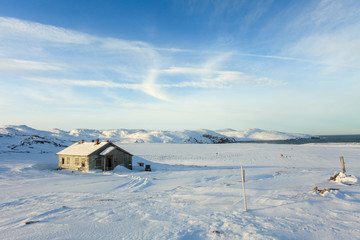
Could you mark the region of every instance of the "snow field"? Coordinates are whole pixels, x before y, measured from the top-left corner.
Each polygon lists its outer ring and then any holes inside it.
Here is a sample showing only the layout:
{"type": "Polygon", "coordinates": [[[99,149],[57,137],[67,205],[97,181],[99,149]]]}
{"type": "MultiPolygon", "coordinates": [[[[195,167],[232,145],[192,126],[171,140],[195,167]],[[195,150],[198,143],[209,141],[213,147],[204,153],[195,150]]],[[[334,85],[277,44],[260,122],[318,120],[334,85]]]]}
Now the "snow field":
{"type": "Polygon", "coordinates": [[[360,190],[357,182],[352,180],[353,185],[328,181],[329,177],[342,170],[338,156],[344,156],[347,172],[356,178],[360,169],[360,144],[330,144],[286,145],[264,144],[195,144],[129,144],[117,143],[123,148],[135,155],[133,160],[134,172],[120,167],[114,171],[104,173],[97,171],[88,173],[74,172],[68,170],[56,171],[57,157],[53,154],[0,154],[0,234],[2,239],[336,239],[340,238],[359,239],[360,207],[360,190]],[[246,190],[248,206],[248,212],[244,212],[240,166],[243,165],[246,172],[246,190]],[[322,188],[338,188],[338,191],[319,194],[312,191],[315,186],[322,188]],[[152,172],[144,172],[137,162],[151,164],[152,172]],[[26,221],[40,221],[26,225],[26,221]]]}

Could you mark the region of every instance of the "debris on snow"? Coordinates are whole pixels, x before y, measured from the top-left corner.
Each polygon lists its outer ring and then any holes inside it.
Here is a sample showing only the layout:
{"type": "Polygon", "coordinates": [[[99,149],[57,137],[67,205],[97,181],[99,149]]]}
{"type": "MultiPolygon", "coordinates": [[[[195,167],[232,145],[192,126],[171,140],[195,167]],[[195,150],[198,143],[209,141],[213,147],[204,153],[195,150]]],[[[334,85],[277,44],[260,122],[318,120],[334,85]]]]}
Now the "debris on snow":
{"type": "Polygon", "coordinates": [[[354,185],[358,180],[355,176],[351,175],[348,175],[342,172],[340,172],[336,174],[335,175],[330,177],[330,181],[332,181],[348,185],[354,185]]]}
{"type": "Polygon", "coordinates": [[[323,194],[327,192],[330,192],[340,190],[336,188],[331,188],[325,189],[327,188],[320,190],[322,189],[318,189],[317,185],[313,190],[316,194],[317,193],[323,194]]]}
{"type": "Polygon", "coordinates": [[[25,222],[25,226],[26,225],[39,222],[40,221],[33,220],[31,221],[29,221],[25,222]]]}
{"type": "Polygon", "coordinates": [[[334,176],[330,176],[330,180],[329,178],[330,181],[335,181],[335,180],[338,176],[340,173],[336,173],[334,176]]]}

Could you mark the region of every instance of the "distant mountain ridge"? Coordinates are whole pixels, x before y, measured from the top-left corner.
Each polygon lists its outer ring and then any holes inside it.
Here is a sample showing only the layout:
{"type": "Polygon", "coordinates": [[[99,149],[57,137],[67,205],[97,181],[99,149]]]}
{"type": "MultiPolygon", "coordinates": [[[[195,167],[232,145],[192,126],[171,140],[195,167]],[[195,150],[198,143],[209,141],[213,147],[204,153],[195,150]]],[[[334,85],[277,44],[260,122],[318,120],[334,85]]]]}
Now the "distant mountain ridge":
{"type": "Polygon", "coordinates": [[[0,127],[0,152],[5,152],[10,149],[10,150],[22,152],[31,150],[35,146],[41,144],[41,149],[54,148],[63,147],[71,145],[75,141],[83,140],[88,141],[96,139],[125,143],[203,143],[207,144],[218,143],[233,143],[247,141],[279,140],[311,138],[311,135],[303,134],[293,134],[274,131],[270,131],[258,129],[252,129],[244,131],[240,131],[232,129],[226,129],[213,131],[207,129],[175,131],[163,131],[136,129],[115,129],[105,130],[83,129],[77,129],[70,131],[66,131],[58,129],[44,130],[39,130],[23,125],[6,125],[0,127]]]}
{"type": "Polygon", "coordinates": [[[234,142],[248,141],[269,140],[281,140],[305,138],[310,138],[312,135],[304,134],[299,134],[287,133],[276,131],[272,131],[257,129],[251,129],[244,131],[240,131],[232,129],[226,129],[213,131],[207,129],[175,131],[152,130],[134,129],[114,129],[106,130],[84,129],[77,129],[69,131],[66,131],[58,129],[52,129],[47,131],[34,129],[25,125],[7,125],[3,126],[0,126],[0,134],[5,135],[21,135],[25,136],[36,135],[44,137],[52,137],[63,140],[76,141],[83,139],[87,141],[95,139],[116,141],[124,143],[198,143],[211,143],[234,142]]]}

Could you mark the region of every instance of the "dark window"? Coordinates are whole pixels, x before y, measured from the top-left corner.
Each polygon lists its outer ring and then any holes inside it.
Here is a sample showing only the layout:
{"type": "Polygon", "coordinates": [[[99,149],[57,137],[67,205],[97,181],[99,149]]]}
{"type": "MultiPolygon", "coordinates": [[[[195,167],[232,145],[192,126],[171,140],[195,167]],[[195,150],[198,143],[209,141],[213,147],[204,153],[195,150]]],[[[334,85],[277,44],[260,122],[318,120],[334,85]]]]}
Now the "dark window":
{"type": "Polygon", "coordinates": [[[62,159],[62,164],[66,163],[65,162],[65,159],[63,157],[62,159]]]}
{"type": "Polygon", "coordinates": [[[81,158],[81,166],[84,167],[85,167],[85,163],[86,159],[85,158],[81,158]]]}
{"type": "Polygon", "coordinates": [[[101,161],[101,159],[99,158],[97,158],[95,159],[96,167],[101,167],[102,166],[101,161]]]}

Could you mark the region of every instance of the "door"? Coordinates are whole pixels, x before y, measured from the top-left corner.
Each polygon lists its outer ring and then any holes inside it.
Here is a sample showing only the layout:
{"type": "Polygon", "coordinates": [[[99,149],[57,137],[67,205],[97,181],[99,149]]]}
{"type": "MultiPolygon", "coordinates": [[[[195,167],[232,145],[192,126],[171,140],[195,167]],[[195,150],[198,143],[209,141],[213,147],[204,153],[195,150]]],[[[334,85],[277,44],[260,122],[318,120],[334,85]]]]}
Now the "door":
{"type": "Polygon", "coordinates": [[[113,162],[113,156],[108,156],[106,159],[106,166],[108,170],[112,170],[114,166],[112,165],[114,165],[113,162]]]}

